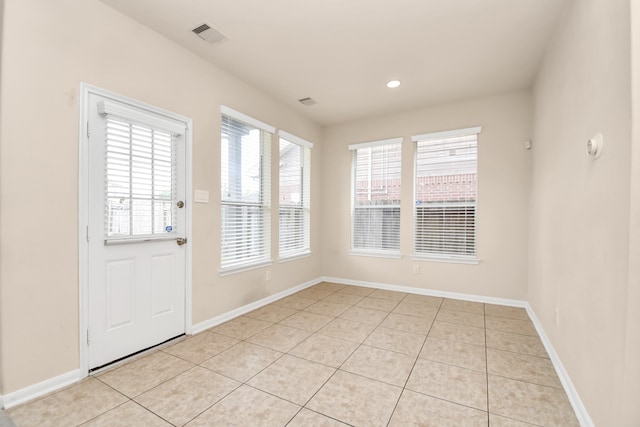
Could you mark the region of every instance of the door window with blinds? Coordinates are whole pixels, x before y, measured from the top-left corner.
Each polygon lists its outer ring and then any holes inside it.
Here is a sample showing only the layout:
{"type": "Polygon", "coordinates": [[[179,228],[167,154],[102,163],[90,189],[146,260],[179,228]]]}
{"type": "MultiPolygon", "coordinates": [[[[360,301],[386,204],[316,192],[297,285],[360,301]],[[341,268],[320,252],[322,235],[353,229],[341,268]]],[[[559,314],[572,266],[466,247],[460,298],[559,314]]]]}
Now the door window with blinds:
{"type": "Polygon", "coordinates": [[[416,144],[414,232],[414,255],[430,258],[439,258],[465,261],[476,261],[477,185],[478,170],[477,163],[477,136],[482,128],[478,127],[437,133],[413,136],[412,139],[416,144]]]}
{"type": "Polygon", "coordinates": [[[401,178],[401,158],[402,138],[351,145],[349,149],[353,151],[352,224],[352,254],[376,255],[385,256],[400,256],[400,200],[401,178]]]}
{"type": "Polygon", "coordinates": [[[105,138],[105,177],[105,243],[175,237],[177,232],[177,170],[177,140],[184,131],[184,126],[176,125],[159,117],[136,111],[124,111],[122,106],[104,101],[99,104],[100,113],[106,117],[105,138]]]}
{"type": "Polygon", "coordinates": [[[226,107],[222,107],[221,158],[221,219],[222,223],[221,246],[221,271],[235,270],[270,262],[270,181],[270,151],[272,136],[275,129],[261,122],[226,107]]]}
{"type": "Polygon", "coordinates": [[[279,259],[301,256],[310,253],[310,158],[312,143],[280,130],[279,151],[279,259]]]}

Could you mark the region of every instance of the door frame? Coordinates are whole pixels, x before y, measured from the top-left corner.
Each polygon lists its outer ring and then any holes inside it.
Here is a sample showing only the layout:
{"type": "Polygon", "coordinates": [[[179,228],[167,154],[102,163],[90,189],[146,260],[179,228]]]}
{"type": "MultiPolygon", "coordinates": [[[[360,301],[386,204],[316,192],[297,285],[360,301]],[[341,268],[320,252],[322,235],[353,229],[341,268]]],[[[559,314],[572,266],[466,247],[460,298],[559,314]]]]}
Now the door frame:
{"type": "Polygon", "coordinates": [[[82,82],[80,86],[79,116],[79,159],[78,218],[79,294],[79,358],[81,379],[89,375],[89,345],[88,341],[89,319],[89,250],[88,237],[89,211],[89,141],[88,132],[89,110],[89,99],[92,94],[128,104],[164,115],[186,124],[185,141],[185,236],[189,241],[185,246],[185,334],[192,334],[192,185],[192,119],[119,94],[114,93],[82,82]]]}

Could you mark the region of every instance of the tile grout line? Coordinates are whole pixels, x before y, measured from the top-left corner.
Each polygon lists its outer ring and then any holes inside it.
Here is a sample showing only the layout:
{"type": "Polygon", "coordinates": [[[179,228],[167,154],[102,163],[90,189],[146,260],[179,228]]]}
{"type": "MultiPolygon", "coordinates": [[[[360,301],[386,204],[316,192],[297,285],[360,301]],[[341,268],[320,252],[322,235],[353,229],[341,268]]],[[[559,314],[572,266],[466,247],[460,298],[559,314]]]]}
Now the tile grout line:
{"type": "MultiPolygon", "coordinates": [[[[306,338],[292,347],[289,351],[283,353],[280,357],[247,380],[244,384],[257,390],[271,395],[277,398],[287,401],[300,407],[299,409],[285,425],[285,426],[291,423],[303,409],[311,410],[306,407],[306,406],[334,375],[338,370],[338,368],[330,367],[335,370],[327,379],[313,394],[304,404],[300,405],[294,402],[292,402],[280,396],[275,395],[269,392],[259,389],[246,383],[271,366],[286,355],[292,357],[313,363],[316,363],[323,366],[328,366],[302,358],[289,353],[292,350],[318,332],[316,331],[306,338]]],[[[318,302],[322,301],[326,298],[336,293],[337,290],[317,301],[318,302]]],[[[339,317],[334,315],[333,318],[329,323],[339,317]]],[[[316,411],[312,411],[324,416],[329,417],[316,411]]],[[[307,311],[307,313],[320,314],[307,311]]],[[[297,311],[300,312],[305,310],[303,309],[297,311]]],[[[311,306],[317,303],[308,305],[311,306]]],[[[268,348],[267,346],[262,348],[268,348]]],[[[338,420],[336,421],[343,422],[338,420]]]]}
{"type": "MultiPolygon", "coordinates": [[[[145,393],[150,391],[154,389],[168,381],[194,368],[199,365],[195,365],[187,370],[182,372],[171,378],[139,394],[134,397],[130,397],[122,392],[118,390],[109,384],[103,381],[98,377],[92,377],[109,388],[125,397],[127,400],[121,404],[117,406],[99,414],[95,417],[82,423],[81,425],[85,424],[89,422],[94,419],[104,415],[109,412],[130,402],[139,406],[145,410],[151,413],[172,425],[174,424],[167,420],[159,414],[135,400],[135,397],[138,397],[145,393]]],[[[119,367],[115,369],[119,369],[119,367]]]]}
{"type": "MultiPolygon", "coordinates": [[[[487,418],[489,413],[488,411],[483,411],[482,409],[455,401],[450,400],[442,397],[408,389],[406,389],[406,385],[408,382],[409,377],[405,384],[405,389],[409,391],[436,399],[444,402],[448,402],[455,405],[464,407],[487,413],[487,418]]],[[[474,369],[462,367],[458,365],[450,364],[442,362],[435,361],[430,359],[423,359],[433,363],[437,363],[457,368],[471,370],[471,371],[480,372],[474,369]]],[[[437,338],[435,337],[433,338],[445,340],[451,342],[456,342],[464,344],[469,345],[480,347],[480,345],[467,343],[461,341],[444,339],[445,338],[437,338]]],[[[438,313],[441,309],[448,310],[450,309],[442,308],[442,305],[438,308],[438,313]]],[[[428,340],[429,336],[427,335],[425,342],[428,340]]],[[[437,320],[433,319],[432,325],[437,320]]],[[[429,328],[429,334],[431,331],[432,327],[429,328]]],[[[443,298],[443,305],[446,298],[443,298]]],[[[418,356],[416,363],[420,357],[418,356]]],[[[485,343],[486,341],[486,334],[485,336],[485,343]]],[[[485,353],[486,351],[486,344],[485,346],[485,353]]],[[[473,314],[479,314],[478,312],[473,314]]],[[[485,368],[485,374],[486,372],[486,366],[485,368]]],[[[464,326],[469,326],[467,325],[461,325],[464,326]]],[[[480,329],[479,327],[476,328],[480,329]]]]}
{"type": "MultiPolygon", "coordinates": [[[[355,348],[343,361],[335,370],[331,375],[313,394],[302,407],[300,411],[303,409],[312,410],[306,407],[311,401],[324,387],[336,374],[340,369],[353,355],[363,344],[368,338],[378,327],[377,325],[355,348]]],[[[316,411],[315,412],[333,419],[336,419],[329,416],[316,411]]],[[[340,422],[348,425],[352,425],[341,420],[337,420],[340,422]]],[[[334,320],[340,318],[339,315],[334,317],[334,320]]],[[[349,320],[348,318],[343,320],[349,320]]],[[[346,370],[341,372],[347,372],[346,370]]],[[[363,323],[362,321],[358,323],[363,323]]],[[[350,306],[354,307],[355,305],[350,306]]],[[[384,318],[388,317],[388,315],[384,318]]]]}
{"type": "Polygon", "coordinates": [[[483,318],[484,326],[485,348],[485,375],[486,389],[487,411],[487,424],[489,427],[491,423],[490,408],[489,379],[489,355],[488,357],[489,350],[488,346],[487,337],[486,305],[483,304],[483,318]]]}
{"type": "MultiPolygon", "coordinates": [[[[392,417],[395,412],[396,409],[400,399],[404,393],[404,391],[409,389],[406,389],[406,385],[408,382],[410,376],[419,358],[419,356],[428,338],[428,334],[429,334],[437,316],[437,313],[441,310],[444,303],[445,298],[442,298],[442,300],[439,305],[438,305],[436,314],[431,321],[431,324],[423,342],[421,349],[416,357],[416,359],[412,368],[409,375],[405,381],[405,386],[402,387],[402,391],[395,405],[388,423],[390,423],[392,417]]],[[[478,410],[479,409],[472,406],[465,405],[458,402],[450,401],[452,400],[442,399],[441,397],[433,396],[426,394],[425,395],[425,396],[429,396],[436,399],[454,404],[472,409],[478,410]]],[[[397,385],[388,383],[384,381],[373,379],[369,377],[360,374],[354,373],[352,373],[348,371],[343,371],[360,377],[363,378],[378,381],[382,383],[397,387],[397,385]]],[[[363,342],[366,341],[366,337],[365,340],[358,345],[358,346],[347,359],[343,362],[338,370],[342,367],[348,358],[352,356],[362,345],[367,345],[363,342]]],[[[371,335],[377,328],[381,327],[384,320],[378,324],[375,328],[367,337],[371,335]]],[[[474,314],[480,314],[480,313],[471,312],[467,311],[451,310],[452,311],[474,314]]],[[[403,299],[398,301],[398,303],[394,309],[408,296],[407,294],[403,299]]],[[[387,316],[385,316],[385,321],[389,315],[393,313],[393,310],[387,312],[387,316]]],[[[404,332],[408,332],[406,331],[400,330],[392,328],[388,328],[386,329],[391,329],[395,331],[404,332]]],[[[399,353],[392,350],[382,349],[380,350],[391,351],[398,354],[405,354],[403,353],[399,353]]],[[[409,315],[403,314],[406,316],[411,317],[422,318],[418,316],[409,315]]],[[[473,326],[461,324],[460,323],[456,323],[454,324],[465,326],[473,327],[473,326]]],[[[435,305],[431,304],[427,304],[425,305],[433,307],[435,305]]],[[[485,335],[485,352],[486,350],[486,333],[485,335]]],[[[484,317],[484,306],[483,308],[483,312],[481,315],[484,317]]],[[[448,365],[456,367],[460,367],[456,365],[448,365]]],[[[378,348],[379,347],[371,346],[374,348],[378,348]]],[[[335,317],[339,319],[339,315],[335,317]]],[[[487,412],[487,417],[488,415],[488,410],[484,412],[487,412]]],[[[459,341],[453,340],[454,342],[458,342],[459,341]]],[[[477,327],[480,329],[485,329],[483,328],[477,327]]],[[[352,305],[353,308],[356,305],[352,305]]],[[[416,305],[421,305],[419,304],[413,304],[416,305]]],[[[384,311],[382,310],[377,310],[380,311],[384,311]]],[[[351,320],[349,319],[344,319],[347,320],[351,320]]],[[[451,323],[449,322],[444,322],[447,323],[451,323]]],[[[421,394],[425,394],[423,393],[418,393],[421,394]]],[[[475,345],[479,347],[477,344],[475,345]]],[[[374,310],[376,309],[371,309],[374,310]]],[[[358,322],[361,323],[363,322],[358,322]]],[[[450,341],[452,340],[447,340],[450,341]]]]}
{"type": "MultiPolygon", "coordinates": [[[[132,399],[130,401],[134,404],[151,413],[155,415],[161,419],[167,422],[168,424],[173,425],[171,422],[155,412],[143,405],[136,401],[132,399]]],[[[190,419],[189,423],[191,421],[190,419]]]]}
{"type": "MultiPolygon", "coordinates": [[[[383,311],[387,313],[387,314],[383,320],[377,324],[372,332],[367,335],[367,338],[360,342],[356,348],[345,360],[332,375],[314,394],[297,413],[296,415],[302,411],[302,409],[306,408],[308,410],[312,411],[311,409],[305,407],[308,403],[319,391],[335,374],[346,362],[353,354],[354,353],[364,345],[366,345],[364,343],[369,336],[375,332],[389,316],[389,315],[393,313],[393,309],[394,309],[404,300],[399,300],[392,310],[388,311],[382,310],[378,310],[379,311],[383,311]]],[[[424,347],[430,331],[433,326],[434,321],[435,321],[435,316],[433,321],[432,319],[429,329],[429,331],[427,331],[427,336],[425,336],[425,339],[422,344],[421,349],[418,353],[418,357],[417,355],[412,368],[412,372],[419,358],[419,355],[424,347]]],[[[405,382],[405,387],[402,388],[402,391],[394,408],[394,411],[392,411],[391,417],[388,422],[390,422],[394,412],[397,407],[398,403],[404,392],[407,383],[411,373],[411,371],[405,382]]],[[[487,347],[486,327],[486,323],[484,320],[485,313],[483,313],[483,321],[484,325],[483,329],[485,333],[485,355],[486,357],[487,347]]],[[[339,316],[341,315],[333,316],[333,320],[340,318],[347,320],[356,321],[358,320],[348,319],[346,319],[339,316]]],[[[356,304],[352,304],[349,306],[354,307],[359,307],[356,302],[356,304]]],[[[438,308],[438,313],[442,308],[442,302],[441,304],[438,308]]],[[[312,331],[312,335],[318,332],[321,328],[315,331],[312,331]]],[[[399,329],[391,328],[389,328],[398,331],[406,332],[399,329]]],[[[375,308],[361,307],[364,308],[370,309],[372,310],[376,310],[375,308]]],[[[354,374],[364,378],[368,378],[368,377],[356,374],[354,374]]],[[[485,371],[485,377],[488,378],[487,376],[488,374],[486,370],[485,371]]],[[[457,323],[466,326],[473,326],[471,325],[465,325],[461,323],[457,323]]],[[[487,416],[489,415],[488,408],[487,406],[487,416]]],[[[452,402],[450,403],[458,404],[460,404],[456,402],[452,402]]],[[[297,357],[292,355],[291,355],[287,352],[290,356],[297,357]]],[[[303,360],[307,360],[308,359],[300,358],[303,360]]],[[[466,312],[467,313],[469,313],[476,314],[471,312],[466,312]]],[[[327,416],[328,415],[322,414],[323,416],[327,416]]],[[[488,367],[484,368],[488,370],[488,367]]],[[[516,320],[521,320],[519,319],[513,319],[516,320]]],[[[329,295],[325,297],[326,299],[329,295]]],[[[298,311],[302,311],[304,310],[300,310],[298,311]]],[[[487,394],[487,398],[488,400],[488,396],[487,394]]],[[[278,397],[280,396],[276,396],[274,397],[278,397]]],[[[465,406],[467,405],[463,405],[461,406],[465,406]]],[[[295,416],[291,419],[295,418],[295,416]]],[[[436,315],[437,317],[437,312],[436,315]]],[[[476,409],[478,408],[473,408],[476,409]]]]}
{"type": "Polygon", "coordinates": [[[115,406],[88,419],[84,421],[79,424],[76,424],[77,427],[84,425],[99,417],[128,403],[132,401],[132,399],[130,399],[126,396],[124,396],[128,399],[123,402],[115,406]]]}
{"type": "MultiPolygon", "coordinates": [[[[134,403],[162,419],[171,425],[175,425],[150,408],[142,404],[135,399],[143,395],[144,394],[156,389],[166,383],[174,379],[183,374],[192,370],[197,367],[202,367],[198,364],[195,364],[177,356],[168,353],[164,353],[166,354],[187,362],[193,365],[193,366],[186,370],[181,372],[170,378],[169,378],[142,392],[133,397],[130,397],[106,383],[97,378],[95,378],[101,381],[101,382],[124,396],[134,403]]],[[[109,410],[99,415],[103,415],[112,410],[109,410]]],[[[187,422],[190,422],[194,419],[191,419],[187,422]]],[[[163,350],[157,350],[159,352],[163,350]]]]}
{"type": "MultiPolygon", "coordinates": [[[[300,408],[285,425],[285,426],[289,424],[303,409],[305,409],[306,405],[315,395],[333,376],[337,370],[327,379],[311,398],[306,401],[304,405],[299,405],[299,404],[291,401],[280,396],[274,395],[273,393],[259,389],[247,383],[264,371],[286,356],[294,357],[298,357],[288,353],[295,348],[315,333],[316,332],[312,332],[312,334],[304,339],[300,342],[293,346],[292,348],[285,352],[280,352],[282,353],[279,357],[252,376],[247,379],[237,388],[234,391],[243,385],[254,389],[259,391],[270,395],[274,397],[291,403],[297,406],[300,406],[300,408]]],[[[259,331],[241,341],[246,343],[254,345],[271,350],[280,351],[275,349],[264,346],[247,341],[247,339],[252,337],[263,331],[259,331]]],[[[290,316],[305,310],[303,309],[297,309],[295,313],[290,316]]],[[[324,298],[334,294],[338,291],[334,291],[324,298]]],[[[305,361],[312,362],[302,358],[298,358],[305,361]]],[[[316,301],[317,302],[321,302],[325,298],[316,301]]],[[[300,330],[300,329],[292,327],[292,328],[300,330]]],[[[307,311],[307,313],[313,313],[308,311],[307,311]]],[[[314,303],[309,305],[310,306],[316,303],[314,303]]],[[[275,325],[280,323],[274,323],[275,325]]],[[[316,361],[311,363],[317,363],[316,361]]],[[[308,330],[304,332],[309,332],[308,330]]],[[[211,406],[212,408],[215,404],[211,406]]],[[[194,420],[192,419],[190,422],[194,420]]],[[[286,325],[281,325],[284,326],[286,325]]],[[[322,365],[325,366],[327,365],[322,365]]],[[[217,403],[220,401],[216,402],[217,403]]]]}
{"type": "MultiPolygon", "coordinates": [[[[287,353],[280,352],[283,353],[275,360],[253,376],[243,382],[202,366],[201,365],[210,359],[234,347],[243,342],[249,343],[245,340],[269,328],[277,323],[249,317],[254,320],[258,320],[270,323],[272,323],[272,325],[243,339],[226,335],[215,332],[220,335],[238,340],[239,341],[230,347],[214,355],[202,362],[197,364],[181,357],[162,351],[164,353],[195,365],[188,369],[174,376],[139,394],[134,397],[130,398],[117,390],[121,394],[122,394],[130,400],[171,424],[174,425],[149,408],[136,401],[135,398],[154,389],[179,376],[197,367],[200,367],[209,371],[230,379],[237,382],[238,386],[229,391],[205,409],[189,420],[186,424],[191,422],[235,391],[244,385],[252,387],[246,383],[254,377],[280,359],[287,353]]],[[[202,333],[209,331],[209,329],[201,332],[202,333]]],[[[110,388],[114,388],[107,384],[110,388]]]]}
{"type": "MultiPolygon", "coordinates": [[[[256,388],[248,384],[249,381],[267,369],[288,354],[288,352],[284,352],[249,342],[248,339],[279,323],[249,317],[251,316],[245,316],[251,319],[272,323],[273,324],[242,339],[239,339],[239,342],[219,353],[201,363],[203,363],[220,354],[242,343],[253,345],[271,350],[277,351],[281,354],[277,358],[253,375],[245,380],[239,381],[236,379],[204,367],[202,367],[239,383],[239,385],[192,418],[185,424],[192,422],[197,418],[212,408],[224,399],[243,386],[246,386],[258,391],[266,393],[272,396],[289,402],[296,405],[296,403],[288,401],[288,400],[256,388]]],[[[295,313],[291,314],[289,317],[301,311],[296,309],[295,308],[295,313]]],[[[287,424],[300,412],[299,410],[287,424]]],[[[235,336],[230,338],[238,339],[235,336]]]]}
{"type": "MultiPolygon", "coordinates": [[[[333,373],[329,377],[312,395],[305,403],[301,408],[296,415],[302,411],[302,409],[306,409],[317,413],[329,418],[336,419],[332,417],[327,415],[313,410],[307,407],[309,403],[336,374],[339,371],[351,374],[351,375],[355,375],[371,380],[371,378],[346,371],[341,370],[342,367],[364,344],[364,343],[388,317],[391,313],[390,310],[387,314],[374,328],[355,348],[344,360],[337,368],[331,367],[331,368],[335,369],[333,373]]],[[[344,320],[356,322],[366,324],[366,323],[358,321],[351,319],[346,319],[339,316],[350,309],[348,309],[334,317],[332,321],[339,318],[344,320]]],[[[343,424],[352,425],[341,420],[335,419],[343,424]]],[[[356,307],[356,303],[350,305],[350,308],[356,307]]],[[[314,363],[318,363],[302,358],[300,359],[314,363]]],[[[328,295],[324,298],[322,300],[334,294],[339,291],[337,291],[332,294],[328,295]]],[[[291,356],[288,352],[286,353],[292,357],[298,357],[292,354],[291,356]]],[[[364,296],[358,303],[362,301],[362,300],[368,296],[364,296]]],[[[292,418],[287,424],[291,422],[294,419],[292,418]]],[[[312,335],[319,332],[319,330],[312,334],[312,335]]],[[[377,310],[377,311],[385,312],[381,310],[377,310]]],[[[359,308],[365,308],[364,306],[359,308]]],[[[369,310],[375,310],[374,308],[369,310]]],[[[400,303],[398,302],[396,306],[400,303]]],[[[346,341],[345,339],[341,341],[346,341]]],[[[323,364],[322,364],[324,366],[328,366],[323,364]]]]}
{"type": "MultiPolygon", "coordinates": [[[[387,319],[391,312],[389,312],[380,323],[374,327],[374,328],[358,345],[344,361],[339,366],[331,377],[332,378],[339,371],[341,371],[341,369],[344,365],[353,355],[359,349],[363,346],[366,341],[386,319],[387,319]]],[[[314,396],[320,391],[329,380],[327,380],[327,382],[314,393],[314,396]]],[[[346,371],[342,371],[342,372],[346,372],[352,375],[357,375],[350,372],[346,371]]],[[[393,410],[392,412],[389,419],[389,422],[393,414],[393,410]]],[[[372,378],[365,377],[364,378],[370,379],[372,378]]],[[[367,297],[368,295],[363,298],[363,299],[367,297]]],[[[358,375],[359,376],[363,377],[362,375],[358,375]]],[[[373,293],[372,291],[369,295],[373,293]]],[[[401,391],[400,396],[402,395],[401,391]]],[[[400,397],[397,399],[399,400],[400,397]]],[[[397,401],[396,404],[397,406],[397,401]]]]}
{"type": "Polygon", "coordinates": [[[444,302],[444,297],[439,305],[435,315],[431,322],[426,334],[425,338],[408,375],[402,387],[402,390],[394,407],[390,417],[387,423],[387,427],[388,427],[396,411],[400,401],[406,390],[406,387],[416,365],[425,346],[430,333],[436,318],[444,302]]]}

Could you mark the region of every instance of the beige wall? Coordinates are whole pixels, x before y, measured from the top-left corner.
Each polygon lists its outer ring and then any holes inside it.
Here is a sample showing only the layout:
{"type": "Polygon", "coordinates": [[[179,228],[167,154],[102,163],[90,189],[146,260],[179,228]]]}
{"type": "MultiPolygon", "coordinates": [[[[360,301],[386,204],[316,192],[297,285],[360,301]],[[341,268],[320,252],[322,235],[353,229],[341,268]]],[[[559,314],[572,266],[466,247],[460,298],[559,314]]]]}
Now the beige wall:
{"type": "Polygon", "coordinates": [[[547,53],[534,90],[534,137],[530,235],[529,300],[595,424],[603,426],[638,425],[638,419],[622,418],[618,412],[619,400],[637,406],[637,395],[621,394],[627,325],[637,331],[638,324],[627,324],[629,233],[630,150],[631,132],[629,0],[581,0],[571,2],[547,53]],[[603,132],[605,143],[603,156],[594,162],[585,155],[586,141],[597,132],[603,132]]]}
{"type": "Polygon", "coordinates": [[[323,245],[323,275],[349,279],[409,286],[426,289],[522,300],[526,299],[527,263],[527,237],[530,154],[523,146],[524,141],[531,138],[531,101],[529,91],[484,98],[354,122],[328,128],[324,135],[323,191],[321,213],[324,220],[323,245]],[[478,144],[479,171],[478,186],[478,255],[481,261],[479,265],[469,265],[411,260],[412,249],[413,159],[413,144],[409,142],[411,135],[469,127],[482,126],[478,144]],[[384,139],[404,136],[402,163],[401,247],[402,259],[375,258],[349,255],[351,230],[351,153],[348,149],[348,144],[384,139]],[[420,264],[420,275],[414,275],[411,268],[415,264],[420,264]]]}
{"type": "MultiPolygon", "coordinates": [[[[193,233],[193,322],[197,323],[274,293],[319,277],[319,217],[312,217],[312,256],[298,261],[270,266],[273,280],[265,282],[265,268],[220,278],[218,274],[220,253],[219,168],[220,104],[224,104],[251,116],[316,143],[320,142],[320,128],[256,90],[95,0],[6,0],[3,27],[0,148],[2,155],[0,166],[0,274],[1,374],[4,381],[0,394],[6,394],[78,368],[78,123],[79,113],[78,94],[80,82],[86,82],[193,118],[193,188],[210,190],[211,204],[194,204],[193,233]]],[[[312,205],[319,205],[321,144],[315,144],[312,155],[312,205]]]]}

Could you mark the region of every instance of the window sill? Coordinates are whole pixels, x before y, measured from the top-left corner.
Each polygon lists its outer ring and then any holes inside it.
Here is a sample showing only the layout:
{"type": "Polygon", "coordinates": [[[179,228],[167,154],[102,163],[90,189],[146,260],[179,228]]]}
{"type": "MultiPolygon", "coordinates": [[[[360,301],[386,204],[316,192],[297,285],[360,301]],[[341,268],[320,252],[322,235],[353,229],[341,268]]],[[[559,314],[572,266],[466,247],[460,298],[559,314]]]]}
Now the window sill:
{"type": "Polygon", "coordinates": [[[447,256],[419,255],[414,254],[410,259],[417,261],[437,262],[448,263],[461,264],[476,265],[480,263],[480,259],[474,257],[472,258],[447,256]]]}
{"type": "Polygon", "coordinates": [[[225,276],[252,270],[268,266],[273,264],[273,260],[269,259],[270,260],[263,260],[253,263],[236,265],[228,267],[222,268],[219,271],[219,276],[225,276]]]}
{"type": "Polygon", "coordinates": [[[296,254],[286,256],[278,258],[278,263],[282,263],[299,260],[299,259],[306,258],[311,256],[311,252],[307,250],[307,252],[296,254]]]}
{"type": "Polygon", "coordinates": [[[350,250],[348,255],[354,256],[375,257],[379,258],[400,259],[403,257],[400,253],[390,252],[379,252],[355,250],[350,250]]]}

